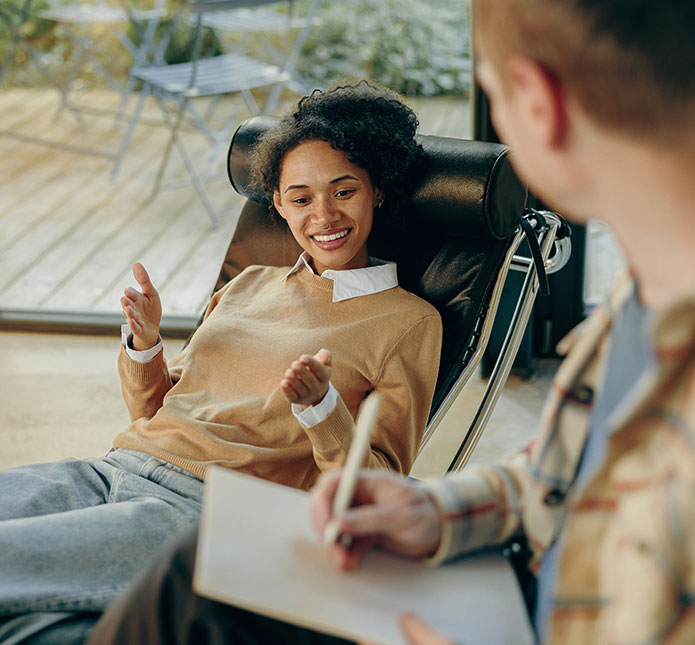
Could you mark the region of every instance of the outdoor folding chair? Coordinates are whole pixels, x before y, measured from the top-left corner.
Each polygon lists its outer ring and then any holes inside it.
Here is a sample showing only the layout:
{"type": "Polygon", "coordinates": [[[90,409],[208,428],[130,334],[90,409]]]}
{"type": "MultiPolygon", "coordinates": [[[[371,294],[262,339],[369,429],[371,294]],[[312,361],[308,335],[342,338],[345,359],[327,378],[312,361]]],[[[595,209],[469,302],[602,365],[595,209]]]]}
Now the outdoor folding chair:
{"type": "Polygon", "coordinates": [[[309,35],[310,28],[316,24],[320,0],[315,1],[305,16],[296,16],[296,0],[290,0],[288,9],[285,14],[257,7],[262,5],[277,4],[279,0],[261,0],[254,3],[255,7],[249,7],[204,13],[201,19],[202,25],[213,30],[228,51],[243,51],[252,35],[260,39],[264,51],[274,63],[283,67],[290,77],[286,82],[275,86],[264,104],[264,112],[269,113],[274,109],[283,86],[289,87],[299,94],[306,94],[311,88],[296,74],[296,67],[302,50],[309,35]],[[280,47],[269,38],[269,34],[283,33],[280,47]],[[225,37],[230,34],[244,36],[240,44],[225,37]]]}
{"type": "MultiPolygon", "coordinates": [[[[400,285],[433,304],[440,312],[443,325],[443,341],[438,379],[428,425],[421,445],[422,449],[477,367],[488,342],[505,280],[510,269],[524,270],[526,276],[519,302],[503,347],[471,426],[463,432],[460,445],[447,470],[459,470],[465,465],[485,427],[510,370],[539,288],[547,288],[546,272],[558,271],[569,258],[568,226],[557,214],[524,210],[526,192],[510,166],[507,147],[497,144],[430,136],[420,136],[426,157],[408,213],[402,214],[406,226],[396,242],[392,226],[381,227],[376,217],[369,239],[370,255],[397,262],[400,285]],[[533,258],[514,255],[525,238],[533,252],[533,258]]],[[[301,251],[283,220],[271,219],[264,198],[249,183],[249,152],[260,134],[278,123],[273,117],[255,117],[238,126],[229,150],[228,173],[235,190],[247,198],[216,284],[215,291],[251,264],[292,266],[301,251]]]]}
{"type": "MultiPolygon", "coordinates": [[[[66,3],[53,0],[54,5],[40,12],[39,17],[68,27],[68,36],[76,48],[68,81],[63,89],[65,105],[67,96],[86,59],[113,90],[121,94],[121,101],[116,113],[116,120],[119,121],[124,112],[137,80],[130,74],[125,84],[116,79],[93,52],[94,47],[88,33],[89,29],[99,26],[108,26],[113,34],[133,59],[133,68],[139,68],[149,64],[162,64],[164,60],[164,53],[172,35],[176,19],[171,20],[169,28],[165,30],[159,41],[155,42],[158,24],[165,15],[165,0],[155,0],[146,7],[144,3],[131,0],[118,0],[118,4],[109,4],[104,0],[93,2],[66,3]],[[127,33],[127,25],[132,25],[139,37],[139,43],[134,42],[127,33]]],[[[181,6],[175,16],[181,11],[181,6]]]]}
{"type": "Polygon", "coordinates": [[[157,101],[170,131],[170,138],[165,150],[155,182],[154,193],[159,189],[172,148],[175,144],[214,226],[219,222],[219,216],[208,195],[203,178],[179,133],[184,117],[214,145],[210,158],[226,144],[239,116],[231,114],[220,129],[213,128],[209,122],[219,97],[235,93],[243,98],[250,113],[255,115],[266,114],[274,108],[283,87],[297,88],[293,72],[299,52],[306,39],[320,0],[312,0],[306,19],[301,24],[300,33],[291,52],[281,64],[274,61],[266,61],[235,51],[204,59],[199,58],[202,22],[210,23],[209,13],[252,8],[267,4],[287,5],[288,11],[284,20],[270,19],[270,14],[253,18],[248,14],[227,13],[224,19],[228,28],[235,17],[240,27],[254,28],[262,26],[275,30],[282,24],[287,31],[297,25],[293,11],[294,0],[209,0],[190,2],[189,9],[191,15],[196,16],[192,62],[132,69],[131,74],[143,83],[140,99],[123,141],[112,172],[114,181],[118,172],[146,98],[152,93],[157,101]],[[211,97],[210,109],[203,116],[195,109],[193,98],[211,97]],[[268,98],[259,106],[250,90],[270,87],[268,98]],[[167,102],[173,103],[173,108],[168,107],[167,102]]]}

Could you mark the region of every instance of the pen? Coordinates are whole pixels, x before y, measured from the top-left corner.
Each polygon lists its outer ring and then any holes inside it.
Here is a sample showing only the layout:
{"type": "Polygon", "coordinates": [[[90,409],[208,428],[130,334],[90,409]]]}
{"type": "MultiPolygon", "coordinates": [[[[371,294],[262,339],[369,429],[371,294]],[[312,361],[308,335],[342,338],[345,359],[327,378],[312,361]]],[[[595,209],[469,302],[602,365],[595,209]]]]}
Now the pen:
{"type": "Polygon", "coordinates": [[[332,505],[332,518],[325,527],[323,539],[326,545],[335,543],[338,537],[338,519],[349,507],[352,501],[359,471],[364,462],[364,457],[368,448],[371,434],[380,406],[380,397],[376,394],[371,394],[362,404],[357,418],[356,427],[332,505]]]}

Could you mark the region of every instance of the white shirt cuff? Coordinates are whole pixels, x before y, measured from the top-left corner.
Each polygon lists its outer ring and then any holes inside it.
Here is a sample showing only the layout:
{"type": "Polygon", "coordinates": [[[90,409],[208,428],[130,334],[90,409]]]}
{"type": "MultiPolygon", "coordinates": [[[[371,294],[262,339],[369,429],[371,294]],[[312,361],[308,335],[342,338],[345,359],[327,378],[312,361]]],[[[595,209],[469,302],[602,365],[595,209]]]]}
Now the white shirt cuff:
{"type": "Polygon", "coordinates": [[[317,424],[326,419],[335,408],[338,401],[338,392],[329,381],[328,391],[320,402],[303,410],[302,406],[294,403],[291,404],[291,410],[296,419],[305,427],[310,427],[317,424]]]}
{"type": "Polygon", "coordinates": [[[158,336],[157,343],[151,348],[141,351],[133,349],[132,344],[133,335],[127,323],[121,326],[121,332],[122,342],[126,352],[131,359],[140,363],[146,363],[153,359],[163,348],[163,342],[161,336],[158,336]]]}

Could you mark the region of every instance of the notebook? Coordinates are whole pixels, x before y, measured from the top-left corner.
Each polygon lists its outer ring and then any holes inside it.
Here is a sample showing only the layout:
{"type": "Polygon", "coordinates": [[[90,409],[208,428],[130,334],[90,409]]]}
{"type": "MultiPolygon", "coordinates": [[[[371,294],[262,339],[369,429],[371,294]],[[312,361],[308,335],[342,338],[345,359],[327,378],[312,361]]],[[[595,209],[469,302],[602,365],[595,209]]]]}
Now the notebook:
{"type": "Polygon", "coordinates": [[[398,645],[405,643],[397,625],[397,616],[406,609],[412,611],[459,644],[532,644],[534,640],[516,578],[507,560],[500,554],[489,552],[473,555],[439,567],[429,567],[418,562],[376,550],[368,554],[358,570],[347,572],[339,571],[327,557],[309,519],[309,494],[215,466],[209,468],[206,480],[199,543],[194,575],[194,589],[200,595],[285,621],[352,640],[398,645]]]}

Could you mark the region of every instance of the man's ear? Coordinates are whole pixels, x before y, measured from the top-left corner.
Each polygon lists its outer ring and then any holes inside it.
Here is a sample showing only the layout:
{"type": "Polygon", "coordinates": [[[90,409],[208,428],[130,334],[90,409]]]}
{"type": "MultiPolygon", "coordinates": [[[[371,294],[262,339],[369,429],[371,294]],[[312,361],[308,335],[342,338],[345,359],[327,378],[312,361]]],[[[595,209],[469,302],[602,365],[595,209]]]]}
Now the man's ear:
{"type": "Polygon", "coordinates": [[[279,193],[276,189],[273,194],[273,204],[275,209],[280,216],[284,219],[286,219],[283,213],[281,198],[279,193]]]}
{"type": "Polygon", "coordinates": [[[524,112],[522,116],[528,127],[532,128],[537,140],[551,147],[562,145],[566,138],[568,129],[566,96],[555,77],[536,62],[524,57],[513,57],[507,60],[506,67],[508,81],[517,95],[516,107],[524,112]]]}

